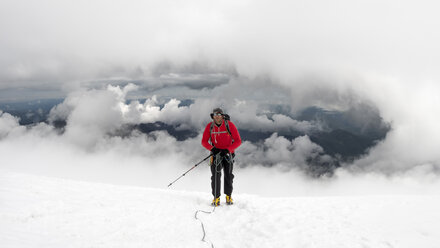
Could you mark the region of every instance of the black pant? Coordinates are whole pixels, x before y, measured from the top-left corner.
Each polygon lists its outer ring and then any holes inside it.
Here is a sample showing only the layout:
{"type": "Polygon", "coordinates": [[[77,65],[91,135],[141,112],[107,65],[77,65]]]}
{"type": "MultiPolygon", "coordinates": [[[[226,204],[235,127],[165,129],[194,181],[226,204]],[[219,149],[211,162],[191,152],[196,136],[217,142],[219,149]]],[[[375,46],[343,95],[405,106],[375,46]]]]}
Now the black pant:
{"type": "Polygon", "coordinates": [[[212,195],[216,198],[220,197],[221,181],[221,172],[223,168],[224,174],[224,194],[231,196],[233,189],[233,180],[234,176],[232,172],[233,170],[233,159],[235,156],[235,154],[228,154],[222,157],[219,153],[218,155],[212,157],[211,164],[211,174],[212,172],[211,181],[212,195]]]}

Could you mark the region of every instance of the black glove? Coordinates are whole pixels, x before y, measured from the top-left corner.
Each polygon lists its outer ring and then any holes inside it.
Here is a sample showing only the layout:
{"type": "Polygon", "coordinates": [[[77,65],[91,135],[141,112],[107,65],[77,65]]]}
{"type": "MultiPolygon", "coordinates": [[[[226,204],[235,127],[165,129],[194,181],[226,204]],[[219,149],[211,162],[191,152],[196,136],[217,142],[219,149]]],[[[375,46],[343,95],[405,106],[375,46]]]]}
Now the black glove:
{"type": "Polygon", "coordinates": [[[230,153],[228,149],[221,149],[221,154],[223,157],[228,155],[230,153]]]}
{"type": "Polygon", "coordinates": [[[227,156],[225,155],[229,154],[229,150],[227,149],[221,149],[214,147],[211,150],[212,154],[215,155],[220,154],[222,156],[227,156]]]}
{"type": "Polygon", "coordinates": [[[213,155],[218,155],[216,154],[221,153],[222,149],[219,149],[215,147],[214,146],[211,150],[211,151],[213,155]]]}

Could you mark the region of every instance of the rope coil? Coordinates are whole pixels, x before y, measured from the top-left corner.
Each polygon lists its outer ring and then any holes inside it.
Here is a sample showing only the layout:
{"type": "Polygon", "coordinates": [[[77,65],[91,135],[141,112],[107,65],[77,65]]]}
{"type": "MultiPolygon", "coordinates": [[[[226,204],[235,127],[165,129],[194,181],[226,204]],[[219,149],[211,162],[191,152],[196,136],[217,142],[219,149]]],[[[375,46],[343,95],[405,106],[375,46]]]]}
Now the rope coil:
{"type": "MultiPolygon", "coordinates": [[[[201,219],[199,219],[197,215],[198,215],[199,212],[203,213],[210,214],[214,213],[216,208],[216,207],[215,203],[214,206],[212,210],[210,211],[198,210],[196,211],[194,216],[196,220],[198,220],[201,224],[202,229],[203,233],[203,236],[201,240],[203,242],[208,243],[210,244],[212,248],[214,248],[214,244],[212,242],[208,241],[205,240],[206,236],[206,231],[203,223],[201,219]]],[[[221,165],[219,171],[218,168],[222,161],[220,160],[222,159],[220,154],[219,153],[215,155],[215,159],[213,161],[215,168],[216,173],[221,172],[221,165]]],[[[218,176],[214,175],[214,191],[216,190],[217,182],[217,177],[218,176]]]]}

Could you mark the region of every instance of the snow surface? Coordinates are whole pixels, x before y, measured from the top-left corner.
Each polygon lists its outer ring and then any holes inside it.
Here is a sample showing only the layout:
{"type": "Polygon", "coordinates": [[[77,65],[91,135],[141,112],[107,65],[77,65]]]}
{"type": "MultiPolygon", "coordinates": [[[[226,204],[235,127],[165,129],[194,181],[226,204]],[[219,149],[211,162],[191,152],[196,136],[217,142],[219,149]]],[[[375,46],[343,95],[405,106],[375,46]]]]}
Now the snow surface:
{"type": "MultiPolygon", "coordinates": [[[[210,244],[201,241],[203,234],[200,222],[194,218],[196,210],[211,211],[211,196],[207,193],[178,191],[170,189],[158,189],[104,184],[6,172],[0,174],[0,247],[175,247],[210,247],[210,244]]],[[[206,239],[212,242],[215,247],[338,247],[362,248],[369,247],[379,248],[384,247],[440,247],[440,196],[434,195],[415,196],[411,195],[389,196],[347,196],[266,198],[254,195],[234,195],[236,204],[232,206],[221,205],[211,215],[200,213],[199,217],[203,222],[206,229],[206,239]]]]}

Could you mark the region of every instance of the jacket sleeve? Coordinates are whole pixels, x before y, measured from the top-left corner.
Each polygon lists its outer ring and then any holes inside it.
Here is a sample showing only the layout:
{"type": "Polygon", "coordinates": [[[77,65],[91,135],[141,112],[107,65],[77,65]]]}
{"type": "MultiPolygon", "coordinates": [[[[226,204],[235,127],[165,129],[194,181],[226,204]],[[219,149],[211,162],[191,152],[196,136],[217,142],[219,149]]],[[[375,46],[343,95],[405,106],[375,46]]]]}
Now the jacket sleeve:
{"type": "Polygon", "coordinates": [[[229,151],[232,152],[236,150],[241,144],[242,143],[241,138],[237,129],[235,125],[230,121],[229,122],[229,126],[232,137],[234,141],[228,148],[229,151]]]}
{"type": "Polygon", "coordinates": [[[214,147],[209,143],[210,135],[210,129],[211,123],[209,123],[205,128],[202,139],[201,143],[203,147],[204,147],[208,150],[210,150],[214,147]]]}

